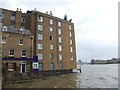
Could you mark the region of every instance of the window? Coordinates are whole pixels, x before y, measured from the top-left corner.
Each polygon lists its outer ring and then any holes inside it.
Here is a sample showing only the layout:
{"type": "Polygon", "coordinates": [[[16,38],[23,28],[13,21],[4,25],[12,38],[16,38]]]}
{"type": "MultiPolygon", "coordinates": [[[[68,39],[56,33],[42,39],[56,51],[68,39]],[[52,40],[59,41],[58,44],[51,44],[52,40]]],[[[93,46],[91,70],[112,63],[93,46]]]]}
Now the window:
{"type": "Polygon", "coordinates": [[[50,28],[50,32],[53,32],[53,28],[51,26],[50,28]]]}
{"type": "Polygon", "coordinates": [[[59,54],[59,60],[62,60],[62,54],[59,54]]]}
{"type": "Polygon", "coordinates": [[[50,45],[50,50],[53,50],[53,45],[50,45]]]}
{"type": "Polygon", "coordinates": [[[1,43],[6,43],[6,37],[2,37],[1,43]]]}
{"type": "Polygon", "coordinates": [[[25,22],[25,18],[23,17],[21,18],[21,22],[25,23],[23,22],[25,22]]]}
{"type": "Polygon", "coordinates": [[[69,30],[73,29],[72,28],[70,24],[69,26],[69,30]]]}
{"type": "Polygon", "coordinates": [[[13,71],[14,67],[13,69],[13,63],[8,63],[8,71],[13,71]]]}
{"type": "Polygon", "coordinates": [[[15,54],[14,50],[15,49],[9,49],[9,56],[14,56],[14,52],[15,54]]]}
{"type": "Polygon", "coordinates": [[[70,37],[72,37],[72,33],[70,31],[70,37]]]}
{"type": "Polygon", "coordinates": [[[38,60],[43,60],[43,54],[42,53],[38,53],[38,60]]]}
{"type": "Polygon", "coordinates": [[[38,30],[43,31],[43,26],[42,25],[38,25],[38,30]]]}
{"type": "Polygon", "coordinates": [[[53,40],[53,36],[50,36],[50,40],[53,40]]]}
{"type": "Polygon", "coordinates": [[[53,59],[54,57],[54,55],[52,54],[50,54],[50,59],[53,59]]]}
{"type": "Polygon", "coordinates": [[[60,62],[60,70],[63,70],[63,64],[64,63],[60,62]]]}
{"type": "Polygon", "coordinates": [[[61,22],[58,21],[58,26],[61,27],[61,22]]]}
{"type": "Polygon", "coordinates": [[[43,40],[43,35],[42,34],[38,34],[38,40],[43,40]]]}
{"type": "Polygon", "coordinates": [[[0,13],[0,19],[3,19],[4,18],[4,14],[0,13]]]}
{"type": "Polygon", "coordinates": [[[15,21],[15,16],[12,15],[10,18],[11,20],[15,21]]]}
{"type": "Polygon", "coordinates": [[[58,39],[59,43],[63,42],[62,41],[60,36],[58,39]]]}
{"type": "Polygon", "coordinates": [[[3,26],[2,31],[7,31],[7,26],[3,26]]]}
{"type": "Polygon", "coordinates": [[[58,29],[58,34],[61,35],[62,33],[61,29],[58,29]]]}
{"type": "Polygon", "coordinates": [[[62,46],[59,46],[59,51],[62,51],[62,46]]]}
{"type": "Polygon", "coordinates": [[[24,29],[20,29],[19,32],[19,34],[24,34],[24,29]]]}
{"type": "Polygon", "coordinates": [[[23,49],[22,52],[22,57],[26,57],[26,49],[23,49]]]}
{"type": "Polygon", "coordinates": [[[50,24],[53,25],[53,21],[54,20],[50,19],[50,24]]]}
{"type": "Polygon", "coordinates": [[[41,62],[39,62],[39,70],[42,71],[43,69],[43,63],[41,62]]]}
{"type": "Polygon", "coordinates": [[[50,64],[50,70],[54,70],[54,63],[52,61],[50,64]]]}
{"type": "Polygon", "coordinates": [[[23,45],[23,39],[20,39],[19,41],[19,45],[23,45]]]}
{"type": "Polygon", "coordinates": [[[12,29],[16,27],[14,25],[10,25],[10,30],[14,30],[12,29]]]}
{"type": "Polygon", "coordinates": [[[41,16],[39,16],[38,19],[39,22],[43,22],[43,17],[41,16]]]}
{"type": "Polygon", "coordinates": [[[70,48],[70,52],[73,52],[73,48],[71,46],[70,48]]]}
{"type": "Polygon", "coordinates": [[[32,64],[33,68],[34,69],[38,69],[38,62],[33,62],[33,66],[32,64]]]}
{"type": "Polygon", "coordinates": [[[70,38],[70,44],[72,44],[72,40],[70,38]]]}
{"type": "Polygon", "coordinates": [[[16,71],[17,64],[15,63],[17,62],[9,62],[11,63],[6,62],[6,66],[8,71],[16,71]]]}
{"type": "Polygon", "coordinates": [[[73,60],[73,55],[71,55],[71,60],[73,60]]]}
{"type": "Polygon", "coordinates": [[[43,49],[43,45],[42,44],[38,44],[38,49],[41,50],[43,49]]]}

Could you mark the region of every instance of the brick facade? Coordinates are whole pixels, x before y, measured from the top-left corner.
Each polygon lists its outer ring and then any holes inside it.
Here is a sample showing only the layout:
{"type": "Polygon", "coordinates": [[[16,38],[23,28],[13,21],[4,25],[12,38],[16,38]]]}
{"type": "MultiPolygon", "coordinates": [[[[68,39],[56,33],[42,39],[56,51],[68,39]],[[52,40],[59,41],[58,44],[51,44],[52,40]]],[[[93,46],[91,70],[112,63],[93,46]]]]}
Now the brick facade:
{"type": "MultiPolygon", "coordinates": [[[[14,48],[15,50],[15,54],[14,58],[21,58],[21,51],[24,47],[27,51],[26,59],[27,58],[29,58],[38,57],[38,62],[39,62],[36,67],[37,68],[40,70],[46,71],[51,70],[71,70],[75,68],[76,68],[76,52],[75,41],[74,24],[69,21],[58,18],[54,16],[36,11],[27,11],[26,13],[22,13],[22,11],[18,9],[15,11],[8,10],[4,9],[2,9],[2,13],[4,16],[4,18],[2,20],[3,26],[9,27],[11,31],[14,28],[20,29],[21,28],[30,30],[31,35],[22,34],[24,35],[22,35],[18,33],[7,32],[3,32],[2,35],[3,36],[8,36],[6,39],[6,44],[5,42],[2,46],[3,53],[2,51],[2,57],[8,57],[10,48],[14,48]],[[24,44],[23,45],[19,45],[19,40],[22,39],[24,40],[24,44]],[[42,40],[38,40],[38,34],[42,35],[42,40]],[[31,37],[32,35],[34,38],[34,40],[32,44],[31,37]],[[53,46],[53,51],[51,48],[50,50],[50,45],[53,46]],[[41,49],[38,49],[38,44],[39,44],[41,49]],[[52,28],[51,30],[49,29],[52,28]],[[60,27],[59,25],[60,23],[60,27]],[[53,28],[53,32],[52,30],[53,28]],[[38,30],[39,29],[41,30],[38,30]],[[38,55],[39,53],[39,56],[38,55]],[[60,60],[61,59],[63,60],[60,60]],[[43,66],[40,66],[41,65],[43,66]]],[[[41,37],[40,35],[39,39],[41,37]]]]}

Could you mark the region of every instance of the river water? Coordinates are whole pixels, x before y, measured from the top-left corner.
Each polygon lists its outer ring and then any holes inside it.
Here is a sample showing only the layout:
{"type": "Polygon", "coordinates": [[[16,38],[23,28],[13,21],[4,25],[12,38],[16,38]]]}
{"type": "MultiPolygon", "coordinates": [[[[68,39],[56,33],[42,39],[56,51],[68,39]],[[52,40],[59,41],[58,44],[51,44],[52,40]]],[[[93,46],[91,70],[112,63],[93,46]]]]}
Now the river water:
{"type": "Polygon", "coordinates": [[[29,82],[16,84],[7,84],[3,87],[7,88],[11,88],[9,87],[14,88],[118,88],[118,64],[112,64],[90,65],[86,64],[88,65],[81,65],[82,73],[74,73],[62,75],[55,76],[40,80],[33,80],[33,82],[29,82]]]}

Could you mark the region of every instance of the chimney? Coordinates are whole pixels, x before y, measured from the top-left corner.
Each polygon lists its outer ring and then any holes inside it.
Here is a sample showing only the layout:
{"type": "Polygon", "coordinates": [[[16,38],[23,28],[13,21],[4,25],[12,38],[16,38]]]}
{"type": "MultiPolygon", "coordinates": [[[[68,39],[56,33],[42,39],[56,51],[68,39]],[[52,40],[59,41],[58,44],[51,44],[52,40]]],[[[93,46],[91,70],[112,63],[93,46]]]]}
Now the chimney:
{"type": "Polygon", "coordinates": [[[52,11],[50,11],[50,15],[52,15],[52,11]]]}
{"type": "Polygon", "coordinates": [[[17,8],[17,11],[19,11],[19,8],[17,8]]]}

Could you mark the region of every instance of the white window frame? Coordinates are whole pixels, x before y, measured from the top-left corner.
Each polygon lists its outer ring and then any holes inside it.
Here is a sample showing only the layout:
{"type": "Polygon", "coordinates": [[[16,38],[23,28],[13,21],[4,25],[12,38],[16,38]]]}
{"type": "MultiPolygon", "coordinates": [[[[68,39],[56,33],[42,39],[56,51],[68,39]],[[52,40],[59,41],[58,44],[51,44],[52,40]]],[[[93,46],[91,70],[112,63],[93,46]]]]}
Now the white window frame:
{"type": "Polygon", "coordinates": [[[74,56],[72,54],[71,56],[71,60],[74,60],[74,56]]]}
{"type": "Polygon", "coordinates": [[[59,60],[62,60],[63,57],[62,54],[59,54],[59,60]]]}
{"type": "Polygon", "coordinates": [[[6,37],[1,37],[1,43],[6,44],[6,37]]]}
{"type": "Polygon", "coordinates": [[[21,53],[21,57],[26,57],[27,55],[27,50],[26,49],[22,49],[21,53]],[[25,50],[25,52],[22,51],[25,50]],[[24,52],[25,55],[23,55],[24,52]]]}
{"type": "Polygon", "coordinates": [[[43,60],[43,53],[38,53],[38,60],[43,60]]]}
{"type": "Polygon", "coordinates": [[[15,56],[15,50],[13,49],[9,49],[9,57],[11,57],[15,56]],[[11,50],[13,50],[13,55],[11,54],[11,50]]]}
{"type": "Polygon", "coordinates": [[[14,71],[14,64],[12,63],[8,63],[8,71],[14,71]],[[11,67],[12,65],[12,69],[11,67]]]}
{"type": "Polygon", "coordinates": [[[38,29],[39,31],[43,31],[43,25],[38,25],[38,29]]]}
{"type": "Polygon", "coordinates": [[[50,19],[50,25],[53,25],[53,21],[54,20],[50,19]]]}
{"type": "Polygon", "coordinates": [[[70,37],[72,37],[72,32],[70,32],[70,37]]]}
{"type": "Polygon", "coordinates": [[[23,45],[23,39],[20,39],[19,41],[19,45],[23,45]]]}
{"type": "Polygon", "coordinates": [[[7,31],[8,27],[7,29],[7,26],[3,26],[2,31],[7,31]]]}
{"type": "Polygon", "coordinates": [[[58,34],[61,35],[62,33],[62,31],[59,27],[58,32],[58,34]]]}
{"type": "Polygon", "coordinates": [[[58,26],[61,27],[61,23],[62,22],[58,21],[58,26]]]}
{"type": "Polygon", "coordinates": [[[38,44],[38,48],[39,50],[43,50],[43,44],[38,44]]]}
{"type": "Polygon", "coordinates": [[[70,52],[73,52],[73,48],[71,46],[70,48],[70,52]]]}
{"type": "Polygon", "coordinates": [[[53,28],[51,26],[50,28],[50,32],[53,32],[53,28]]]}
{"type": "Polygon", "coordinates": [[[54,58],[54,54],[50,54],[50,59],[53,59],[54,58]]]}
{"type": "Polygon", "coordinates": [[[39,67],[39,66],[38,62],[33,62],[32,66],[34,70],[35,69],[38,69],[39,67]]]}
{"type": "Polygon", "coordinates": [[[38,16],[38,20],[39,22],[43,22],[43,16],[38,16]]]}
{"type": "Polygon", "coordinates": [[[11,15],[10,20],[16,21],[15,20],[16,17],[13,15],[11,15]]]}
{"type": "Polygon", "coordinates": [[[72,46],[72,40],[70,38],[70,43],[72,46]]]}
{"type": "Polygon", "coordinates": [[[38,40],[43,40],[43,35],[42,34],[38,34],[38,40]]]}
{"type": "Polygon", "coordinates": [[[59,44],[60,43],[62,43],[62,38],[60,36],[58,39],[59,44]]]}
{"type": "Polygon", "coordinates": [[[63,46],[59,45],[59,51],[62,51],[62,47],[63,46]]]}
{"type": "Polygon", "coordinates": [[[70,24],[69,26],[69,30],[72,30],[72,26],[70,24]]]}
{"type": "Polygon", "coordinates": [[[53,50],[54,48],[54,46],[52,45],[50,45],[50,50],[53,50]]]}

